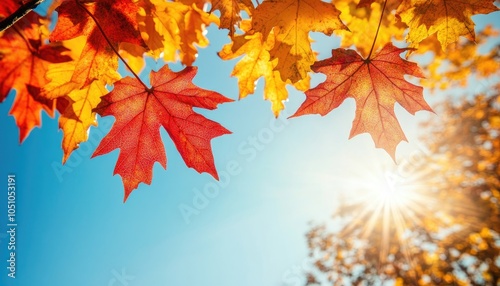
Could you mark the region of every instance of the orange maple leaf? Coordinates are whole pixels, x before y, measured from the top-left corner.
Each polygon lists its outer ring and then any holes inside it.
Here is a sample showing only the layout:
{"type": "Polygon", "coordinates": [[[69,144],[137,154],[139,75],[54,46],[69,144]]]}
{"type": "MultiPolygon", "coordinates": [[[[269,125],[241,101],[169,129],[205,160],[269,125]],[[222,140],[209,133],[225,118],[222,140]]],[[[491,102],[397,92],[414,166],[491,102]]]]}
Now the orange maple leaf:
{"type": "Polygon", "coordinates": [[[42,18],[34,12],[30,12],[26,16],[4,32],[0,38],[0,102],[3,102],[11,89],[15,89],[17,92],[10,114],[13,115],[20,130],[20,142],[24,141],[34,127],[41,125],[41,110],[45,110],[50,116],[53,116],[54,108],[54,102],[51,100],[46,100],[40,96],[40,90],[47,82],[45,75],[50,63],[58,63],[71,60],[71,57],[61,54],[68,50],[59,43],[44,44],[44,37],[40,31],[43,30],[41,24],[42,18]]]}
{"type": "Polygon", "coordinates": [[[160,125],[165,128],[188,167],[192,167],[199,172],[206,172],[218,179],[210,144],[211,139],[231,132],[218,123],[210,120],[192,111],[193,107],[215,109],[218,104],[233,101],[218,93],[202,89],[194,85],[192,81],[197,71],[197,67],[188,67],[177,73],[173,72],[165,66],[157,72],[152,71],[150,80],[152,87],[148,88],[141,82],[134,78],[127,77],[115,83],[112,91],[104,97],[95,110],[102,116],[114,115],[116,119],[116,123],[94,152],[93,157],[108,153],[115,149],[120,148],[120,154],[113,174],[120,174],[125,188],[125,201],[133,190],[137,188],[140,182],[150,184],[152,179],[152,170],[154,163],[159,162],[166,170],[166,155],[159,131],[160,125]]]}
{"type": "Polygon", "coordinates": [[[350,138],[362,133],[370,133],[378,148],[384,148],[394,159],[397,145],[406,138],[399,124],[394,111],[394,104],[398,103],[413,115],[416,111],[425,110],[432,111],[424,99],[422,94],[423,88],[412,84],[404,79],[405,74],[421,78],[424,76],[417,64],[401,59],[400,54],[409,49],[403,48],[398,48],[389,43],[384,46],[382,50],[372,57],[364,60],[355,50],[339,49],[332,50],[332,57],[315,63],[312,67],[312,71],[324,73],[327,77],[326,81],[306,92],[306,100],[292,117],[308,114],[319,114],[323,116],[339,106],[348,97],[354,98],[356,102],[356,114],[350,134],[350,138]]]}

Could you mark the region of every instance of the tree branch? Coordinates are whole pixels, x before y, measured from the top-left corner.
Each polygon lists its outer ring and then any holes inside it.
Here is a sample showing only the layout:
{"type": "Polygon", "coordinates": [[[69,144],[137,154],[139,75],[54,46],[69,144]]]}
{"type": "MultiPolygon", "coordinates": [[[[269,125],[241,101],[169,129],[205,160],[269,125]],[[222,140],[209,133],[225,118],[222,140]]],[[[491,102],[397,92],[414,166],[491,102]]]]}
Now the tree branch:
{"type": "Polygon", "coordinates": [[[0,32],[1,32],[7,29],[13,25],[31,11],[36,8],[39,4],[43,2],[45,0],[32,0],[28,2],[19,7],[14,13],[7,17],[3,19],[0,23],[0,32]]]}

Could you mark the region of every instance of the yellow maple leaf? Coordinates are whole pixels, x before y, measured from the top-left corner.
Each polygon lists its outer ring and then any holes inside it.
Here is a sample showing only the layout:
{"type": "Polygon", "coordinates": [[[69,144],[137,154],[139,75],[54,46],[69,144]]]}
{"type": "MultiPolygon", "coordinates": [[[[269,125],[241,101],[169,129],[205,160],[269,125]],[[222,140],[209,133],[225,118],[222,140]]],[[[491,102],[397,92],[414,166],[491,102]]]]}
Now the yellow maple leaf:
{"type": "MultiPolygon", "coordinates": [[[[240,99],[254,93],[257,81],[260,77],[264,77],[265,81],[264,92],[264,99],[269,100],[272,104],[272,110],[275,116],[279,115],[280,111],[284,109],[284,102],[288,97],[288,92],[286,88],[286,84],[291,84],[291,80],[283,81],[278,71],[274,70],[277,63],[277,59],[272,60],[269,51],[270,48],[274,46],[275,40],[274,33],[272,32],[265,42],[261,33],[257,33],[252,35],[234,37],[234,42],[229,44],[225,45],[219,55],[222,59],[227,60],[237,58],[244,55],[240,61],[235,66],[231,75],[238,78],[239,94],[240,99]]],[[[309,76],[293,85],[300,90],[305,90],[309,88],[309,76]]]]}
{"type": "MultiPolygon", "coordinates": [[[[98,79],[106,83],[113,83],[121,78],[120,74],[117,72],[118,62],[114,60],[108,61],[104,58],[98,55],[103,51],[95,51],[84,43],[88,40],[84,35],[73,39],[67,40],[60,42],[66,47],[71,48],[68,55],[75,60],[61,63],[50,64],[45,76],[49,83],[44,86],[42,90],[41,96],[47,99],[55,99],[61,97],[66,96],[73,91],[81,88],[95,80],[98,79]],[[89,57],[87,61],[81,59],[89,57]],[[93,68],[88,68],[89,64],[93,68]]],[[[117,59],[116,54],[112,53],[112,56],[117,59]]]]}
{"type": "Polygon", "coordinates": [[[347,29],[341,21],[339,17],[340,13],[333,4],[324,2],[317,0],[305,0],[301,1],[291,0],[269,0],[264,2],[255,9],[252,19],[252,33],[261,33],[266,41],[273,28],[276,29],[275,33],[276,41],[270,53],[272,59],[279,59],[276,68],[280,73],[283,81],[289,80],[294,83],[307,77],[307,73],[311,71],[310,66],[315,62],[315,55],[311,48],[311,40],[309,37],[309,31],[320,32],[330,36],[334,30],[343,29],[347,29]]]}
{"type": "Polygon", "coordinates": [[[279,72],[273,70],[265,76],[264,98],[265,99],[270,101],[272,105],[272,110],[275,116],[278,117],[280,112],[285,108],[284,103],[288,98],[288,92],[286,89],[286,83],[282,81],[281,77],[279,72]]]}
{"type": "Polygon", "coordinates": [[[105,87],[105,83],[98,80],[96,80],[91,83],[82,89],[75,90],[70,93],[67,98],[71,100],[71,103],[66,106],[59,119],[59,126],[63,131],[63,135],[62,148],[64,153],[63,158],[63,164],[68,159],[72,151],[78,148],[79,144],[88,140],[88,131],[91,126],[97,126],[96,115],[93,109],[101,102],[101,96],[105,95],[108,92],[105,87]]]}
{"type": "Polygon", "coordinates": [[[137,19],[141,35],[147,46],[151,49],[152,53],[155,58],[163,57],[164,60],[171,62],[180,59],[183,64],[190,66],[195,61],[197,54],[197,47],[206,47],[209,42],[205,35],[205,27],[212,23],[219,23],[218,18],[213,14],[206,13],[195,4],[189,5],[179,2],[166,2],[158,0],[143,0],[140,6],[137,19]]]}
{"type": "Polygon", "coordinates": [[[404,0],[398,9],[397,13],[403,22],[407,24],[409,28],[409,32],[407,36],[407,41],[411,43],[410,47],[418,47],[420,42],[431,35],[436,34],[443,50],[444,50],[452,43],[456,42],[460,36],[465,36],[473,41],[475,38],[474,23],[470,17],[477,14],[485,14],[499,10],[493,5],[494,0],[472,0],[468,1],[454,0],[404,0]]]}
{"type": "Polygon", "coordinates": [[[248,36],[241,36],[235,37],[235,42],[236,44],[232,43],[225,45],[218,55],[224,60],[230,60],[245,55],[235,66],[231,75],[238,78],[239,94],[240,99],[254,93],[255,87],[255,83],[260,77],[269,73],[269,70],[272,70],[273,66],[270,60],[270,56],[266,47],[269,47],[269,41],[263,42],[261,33],[248,36]],[[235,47],[236,52],[233,52],[233,47],[235,47]]]}
{"type": "MultiPolygon", "coordinates": [[[[161,4],[165,2],[154,2],[147,0],[140,2],[139,8],[137,16],[138,26],[141,33],[141,36],[155,59],[159,59],[162,55],[165,61],[175,61],[176,51],[180,48],[176,39],[176,34],[178,30],[175,22],[171,18],[169,21],[167,16],[165,22],[161,16],[166,16],[166,6],[161,4]]],[[[175,5],[182,5],[180,4],[172,4],[175,5]]]]}
{"type": "Polygon", "coordinates": [[[83,82],[75,82],[71,80],[75,69],[75,62],[66,62],[68,63],[54,64],[50,65],[48,70],[45,76],[49,81],[49,83],[43,87],[42,91],[41,96],[48,99],[54,99],[62,97],[67,95],[75,89],[79,89],[83,84],[83,82]]]}
{"type": "MultiPolygon", "coordinates": [[[[63,132],[62,148],[63,150],[63,164],[68,159],[73,150],[77,149],[79,144],[88,140],[88,131],[91,126],[96,126],[95,116],[97,115],[92,110],[98,105],[101,100],[101,96],[107,93],[105,86],[106,82],[102,80],[94,80],[89,83],[86,78],[75,79],[75,70],[78,65],[78,60],[68,62],[51,64],[48,71],[45,76],[50,82],[42,89],[41,96],[49,100],[58,99],[58,109],[61,114],[59,118],[59,126],[63,132]]],[[[82,40],[78,38],[64,42],[79,47],[78,42],[82,40]]],[[[119,80],[119,75],[117,72],[115,80],[119,80]]],[[[78,53],[78,49],[76,49],[75,53],[78,53]]]]}
{"type": "Polygon", "coordinates": [[[51,82],[42,90],[42,95],[48,99],[56,99],[60,102],[68,102],[65,106],[59,109],[61,115],[59,119],[59,126],[63,131],[63,139],[62,143],[63,155],[63,164],[68,159],[72,151],[78,148],[80,143],[87,141],[89,128],[96,125],[95,116],[97,115],[92,110],[101,101],[100,97],[108,92],[105,87],[106,82],[99,80],[95,80],[88,84],[81,82],[74,82],[73,77],[75,66],[75,62],[66,62],[68,63],[53,64],[46,76],[51,82]]]}

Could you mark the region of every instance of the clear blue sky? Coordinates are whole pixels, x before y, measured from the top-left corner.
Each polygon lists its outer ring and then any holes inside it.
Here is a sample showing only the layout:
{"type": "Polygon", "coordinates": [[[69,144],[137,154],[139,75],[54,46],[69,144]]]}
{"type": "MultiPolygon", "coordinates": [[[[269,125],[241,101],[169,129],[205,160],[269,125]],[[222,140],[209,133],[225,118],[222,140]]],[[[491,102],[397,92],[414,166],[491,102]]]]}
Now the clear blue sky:
{"type": "MultiPolygon", "coordinates": [[[[179,208],[183,205],[193,206],[197,191],[220,184],[207,174],[200,174],[186,167],[166,133],[162,130],[168,158],[167,171],[155,163],[153,183],[149,186],[141,184],[124,205],[121,177],[112,175],[118,152],[90,159],[90,155],[97,146],[92,142],[85,143],[70,157],[65,174],[56,172],[54,166],[59,168],[62,156],[61,143],[62,134],[58,129],[56,120],[43,115],[43,128],[34,130],[21,146],[18,142],[18,130],[8,113],[14,97],[12,93],[0,107],[0,133],[2,137],[0,152],[0,181],[4,182],[0,194],[0,231],[5,234],[6,226],[7,174],[15,174],[17,179],[17,276],[16,280],[7,278],[7,262],[6,237],[0,235],[0,285],[30,285],[73,286],[101,285],[130,286],[189,285],[246,286],[297,285],[300,270],[307,256],[305,234],[310,220],[321,221],[328,219],[336,204],[337,194],[343,191],[342,181],[363,179],[358,175],[380,166],[392,166],[392,160],[383,150],[376,149],[368,134],[347,140],[354,115],[354,101],[346,101],[341,108],[324,117],[310,116],[281,121],[273,118],[269,102],[262,100],[262,81],[255,94],[244,100],[222,105],[216,111],[199,111],[230,129],[233,135],[220,137],[212,141],[216,165],[220,173],[238,169],[238,174],[229,177],[205,206],[186,220],[179,208]],[[251,147],[250,137],[260,137],[260,147],[251,147]]],[[[238,97],[236,79],[229,77],[234,61],[222,62],[215,54],[227,41],[226,32],[209,27],[210,47],[201,51],[198,62],[199,72],[194,82],[204,88],[218,91],[234,99],[238,97]]],[[[430,116],[422,112],[413,117],[397,106],[397,112],[410,143],[402,143],[398,149],[398,160],[416,148],[417,122],[430,116]]],[[[291,115],[304,99],[303,93],[291,92],[286,112],[291,115]]],[[[99,118],[100,128],[90,130],[97,140],[108,129],[113,118],[99,118]]],[[[338,42],[332,40],[329,46],[314,45],[321,58],[327,57],[338,42]]],[[[481,18],[481,23],[493,20],[496,15],[481,18]]],[[[426,96],[432,103],[437,99],[426,96]]]]}

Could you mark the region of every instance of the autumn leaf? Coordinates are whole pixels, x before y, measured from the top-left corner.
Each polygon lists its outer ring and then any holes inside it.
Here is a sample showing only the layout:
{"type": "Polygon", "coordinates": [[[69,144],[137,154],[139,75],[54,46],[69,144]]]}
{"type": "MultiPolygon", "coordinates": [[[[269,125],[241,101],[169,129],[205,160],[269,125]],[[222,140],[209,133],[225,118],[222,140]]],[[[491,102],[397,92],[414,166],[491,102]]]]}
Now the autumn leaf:
{"type": "Polygon", "coordinates": [[[306,100],[292,117],[308,114],[319,114],[323,116],[339,106],[348,97],[354,98],[356,102],[356,114],[350,134],[350,138],[362,133],[370,133],[377,147],[385,149],[394,159],[397,145],[406,138],[399,124],[394,112],[394,107],[397,102],[412,114],[420,110],[432,111],[422,96],[422,87],[416,86],[405,80],[404,76],[409,75],[423,78],[423,74],[416,64],[402,59],[399,55],[408,49],[394,47],[391,43],[387,43],[383,49],[371,58],[364,59],[353,50],[339,49],[332,50],[332,57],[315,63],[312,68],[315,72],[325,73],[327,77],[326,81],[306,92],[306,100]]]}
{"type": "Polygon", "coordinates": [[[145,45],[139,33],[136,20],[137,6],[130,0],[105,0],[87,3],[85,2],[81,3],[76,0],[74,1],[66,1],[56,9],[59,15],[57,24],[50,36],[50,41],[60,41],[72,39],[83,35],[87,40],[76,66],[72,79],[73,82],[82,83],[81,86],[89,84],[94,80],[98,79],[108,83],[114,82],[117,78],[118,58],[111,45],[116,49],[119,42],[126,42],[138,45],[145,45]]]}
{"type": "MultiPolygon", "coordinates": [[[[67,95],[72,91],[80,88],[83,84],[82,80],[72,81],[73,76],[78,60],[86,41],[86,37],[82,36],[70,40],[59,42],[72,49],[67,54],[74,60],[61,63],[54,63],[49,65],[45,77],[48,81],[48,84],[44,85],[41,96],[50,100],[59,98],[67,95]]],[[[118,74],[116,74],[116,81],[120,78],[118,74]]]]}
{"type": "MultiPolygon", "coordinates": [[[[62,162],[65,163],[73,151],[78,148],[80,143],[87,141],[90,127],[97,125],[96,119],[96,115],[93,109],[99,104],[101,96],[107,93],[106,82],[99,80],[94,80],[85,86],[82,82],[76,82],[72,80],[75,73],[76,61],[50,64],[45,76],[49,83],[42,88],[41,97],[50,100],[57,100],[58,105],[63,100],[66,104],[62,107],[57,108],[61,115],[59,118],[59,126],[63,132],[62,146],[63,154],[62,162]]],[[[66,46],[74,47],[71,51],[72,56],[78,58],[85,44],[86,39],[83,36],[62,42],[66,46]]],[[[121,79],[118,74],[114,81],[121,79]]]]}
{"type": "Polygon", "coordinates": [[[141,0],[137,16],[138,27],[142,37],[154,58],[157,59],[162,55],[164,60],[168,62],[176,61],[176,52],[180,47],[178,41],[176,40],[177,32],[176,22],[172,20],[173,18],[168,19],[168,17],[163,18],[161,15],[167,16],[167,5],[178,5],[183,6],[183,3],[177,4],[169,3],[162,1],[141,0]],[[165,18],[165,22],[161,20],[165,18]]]}
{"type": "Polygon", "coordinates": [[[259,32],[258,34],[248,36],[244,39],[240,38],[244,43],[233,53],[233,43],[227,44],[219,54],[222,59],[227,60],[233,59],[245,55],[235,66],[231,75],[238,78],[239,94],[240,99],[244,98],[250,94],[253,94],[255,89],[257,80],[261,77],[265,78],[264,96],[271,101],[273,113],[277,116],[284,107],[282,102],[289,96],[286,90],[286,83],[281,80],[278,72],[275,73],[279,76],[275,77],[274,64],[270,60],[270,55],[267,49],[274,44],[274,38],[270,37],[264,44],[262,36],[259,32]]]}
{"type": "MultiPolygon", "coordinates": [[[[274,33],[273,31],[264,43],[262,34],[258,33],[251,35],[233,37],[233,42],[224,46],[219,55],[221,59],[228,60],[237,58],[244,55],[234,67],[231,76],[238,77],[239,97],[241,99],[255,92],[256,83],[259,78],[264,77],[265,82],[264,91],[264,99],[271,101],[273,114],[277,117],[284,108],[284,102],[288,97],[288,92],[286,89],[286,84],[291,84],[290,79],[286,82],[282,80],[279,72],[274,70],[278,60],[277,59],[271,60],[269,49],[274,46],[275,41],[274,33]]],[[[309,88],[309,77],[294,84],[297,89],[305,91],[309,88]]]]}
{"type": "Polygon", "coordinates": [[[254,9],[254,7],[251,0],[211,0],[212,7],[210,12],[214,12],[215,10],[219,10],[221,14],[220,19],[220,23],[219,27],[224,28],[229,30],[229,35],[232,36],[235,34],[235,27],[242,21],[241,15],[241,11],[247,12],[247,15],[251,16],[254,9]]]}
{"type": "Polygon", "coordinates": [[[306,78],[311,66],[315,60],[315,55],[311,48],[311,40],[309,37],[309,31],[320,32],[330,36],[334,30],[347,29],[341,21],[339,17],[340,13],[333,4],[324,2],[317,0],[305,0],[301,1],[291,0],[269,0],[264,2],[255,9],[252,19],[252,23],[253,33],[261,33],[266,41],[273,29],[275,29],[276,42],[270,51],[271,59],[277,58],[278,60],[275,70],[279,71],[283,81],[289,80],[293,83],[306,78]]]}
{"type": "Polygon", "coordinates": [[[198,55],[197,47],[206,47],[209,42],[205,35],[205,27],[212,23],[219,24],[218,19],[215,15],[206,13],[194,4],[189,5],[179,2],[167,2],[159,0],[142,0],[138,15],[139,29],[146,44],[151,50],[155,58],[159,58],[162,54],[165,61],[174,61],[180,58],[181,62],[188,66],[192,65],[198,55]]]}
{"type": "Polygon", "coordinates": [[[83,88],[71,91],[67,97],[70,103],[61,111],[61,115],[59,119],[59,126],[63,131],[62,149],[64,153],[62,162],[65,163],[69,157],[72,151],[78,148],[80,143],[88,140],[88,132],[91,126],[97,126],[96,115],[93,110],[100,102],[102,96],[108,93],[104,83],[97,80],[83,88]]]}
{"type": "Polygon", "coordinates": [[[14,116],[17,125],[20,131],[20,142],[24,141],[34,127],[41,125],[41,110],[45,110],[50,116],[53,116],[54,108],[54,102],[40,97],[40,90],[47,82],[45,74],[50,63],[66,62],[72,59],[66,55],[62,55],[68,50],[59,43],[44,44],[45,39],[42,32],[43,28],[41,24],[43,20],[38,14],[31,12],[13,26],[5,31],[0,38],[0,103],[5,100],[10,90],[16,89],[16,96],[10,114],[14,116]]]}
{"type": "Polygon", "coordinates": [[[94,46],[87,44],[84,47],[79,59],[75,65],[75,69],[72,76],[71,81],[81,87],[85,86],[97,79],[110,84],[121,77],[117,71],[118,67],[118,58],[112,49],[105,41],[104,37],[98,33],[93,33],[88,38],[88,42],[99,42],[103,44],[94,46]]]}
{"type": "Polygon", "coordinates": [[[404,0],[398,9],[397,13],[403,22],[407,24],[409,28],[409,32],[407,36],[407,41],[411,43],[410,47],[418,47],[419,43],[431,35],[436,34],[443,50],[447,48],[449,44],[456,42],[460,36],[465,36],[472,41],[475,41],[474,23],[470,17],[477,14],[486,14],[499,10],[495,7],[493,0],[472,0],[468,1],[454,0],[404,0]]]}
{"type": "Polygon", "coordinates": [[[199,172],[206,172],[218,179],[210,144],[211,139],[231,132],[218,123],[212,121],[193,111],[193,107],[215,109],[219,103],[230,102],[231,100],[215,92],[202,89],[194,85],[192,81],[197,71],[197,67],[188,67],[177,73],[171,71],[165,66],[157,72],[152,71],[150,80],[152,87],[148,88],[141,82],[136,79],[127,77],[115,83],[114,88],[109,94],[103,97],[101,102],[95,110],[102,116],[112,115],[116,118],[116,122],[110,131],[97,148],[93,156],[103,155],[119,148],[120,152],[114,173],[121,175],[125,189],[125,201],[140,182],[151,184],[153,163],[158,162],[166,169],[166,157],[164,147],[160,135],[160,125],[165,128],[188,167],[192,167],[199,172]]]}
{"type": "MultiPolygon", "coordinates": [[[[76,1],[67,1],[57,8],[59,15],[58,23],[50,36],[52,41],[60,41],[71,42],[70,46],[74,47],[73,51],[80,57],[76,61],[52,66],[46,77],[51,81],[45,86],[42,95],[49,99],[53,99],[63,97],[69,102],[67,107],[62,110],[59,120],[59,126],[63,131],[62,149],[64,153],[63,158],[63,164],[68,159],[72,151],[78,148],[79,144],[87,140],[89,127],[96,125],[94,108],[99,104],[101,96],[108,92],[104,85],[115,82],[121,78],[117,71],[118,65],[118,56],[116,52],[120,44],[126,43],[130,45],[124,53],[129,52],[138,57],[137,52],[132,45],[140,47],[144,44],[137,29],[136,16],[138,8],[132,1],[105,0],[91,3],[80,3],[76,1]]],[[[130,62],[135,68],[140,65],[132,56],[130,62]]]]}

